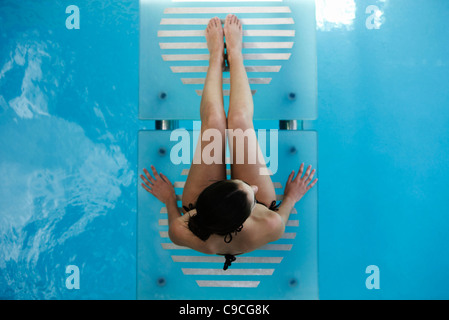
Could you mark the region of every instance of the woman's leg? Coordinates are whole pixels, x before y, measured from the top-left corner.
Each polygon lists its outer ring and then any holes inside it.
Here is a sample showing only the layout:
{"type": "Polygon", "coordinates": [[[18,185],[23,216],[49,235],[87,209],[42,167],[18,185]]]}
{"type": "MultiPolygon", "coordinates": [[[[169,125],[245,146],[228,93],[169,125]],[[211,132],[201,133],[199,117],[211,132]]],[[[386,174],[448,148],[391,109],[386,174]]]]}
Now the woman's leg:
{"type": "Polygon", "coordinates": [[[225,140],[226,118],[223,101],[223,77],[224,51],[223,30],[220,19],[218,17],[211,19],[206,30],[206,38],[210,54],[209,66],[204,86],[200,108],[201,128],[200,140],[195,151],[194,160],[191,166],[183,192],[182,202],[184,206],[195,203],[200,193],[208,186],[218,180],[222,180],[226,179],[225,151],[225,140]],[[208,156],[214,156],[215,151],[211,154],[209,144],[221,145],[221,160],[216,163],[207,164],[202,160],[208,156]],[[207,130],[214,135],[210,142],[206,141],[200,141],[203,135],[207,130]],[[205,156],[202,152],[206,149],[205,156]],[[220,141],[214,141],[214,139],[220,139],[220,141]]]}
{"type": "Polygon", "coordinates": [[[227,121],[229,132],[229,137],[232,155],[231,174],[232,178],[242,180],[252,185],[258,186],[257,200],[269,206],[274,199],[276,199],[274,187],[270,176],[262,173],[268,170],[258,143],[253,124],[254,105],[247,75],[243,62],[242,47],[242,25],[239,19],[234,15],[228,15],[226,19],[224,30],[226,39],[228,59],[230,67],[231,86],[230,99],[230,104],[227,121]]]}

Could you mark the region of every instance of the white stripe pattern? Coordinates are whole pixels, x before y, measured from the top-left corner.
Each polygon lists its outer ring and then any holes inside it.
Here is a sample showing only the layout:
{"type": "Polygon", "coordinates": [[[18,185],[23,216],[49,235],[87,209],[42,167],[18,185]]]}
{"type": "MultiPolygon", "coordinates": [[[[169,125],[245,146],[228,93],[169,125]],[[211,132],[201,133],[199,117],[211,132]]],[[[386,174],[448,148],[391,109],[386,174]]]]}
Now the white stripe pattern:
{"type": "MultiPolygon", "coordinates": [[[[256,18],[254,19],[241,19],[242,25],[279,25],[294,24],[294,20],[291,18],[256,18]]],[[[182,18],[176,19],[166,18],[161,20],[160,24],[163,25],[208,25],[210,18],[206,19],[197,19],[199,18],[193,19],[182,18]]]]}
{"type": "MultiPolygon", "coordinates": [[[[194,86],[194,91],[198,96],[202,96],[207,70],[207,64],[209,57],[205,40],[205,27],[213,16],[219,16],[223,23],[227,14],[244,14],[241,19],[243,26],[243,37],[244,62],[248,72],[259,73],[265,73],[262,77],[250,77],[251,94],[255,95],[257,91],[254,86],[265,86],[271,83],[272,78],[266,78],[266,73],[278,74],[282,66],[275,65],[271,66],[249,66],[250,61],[286,61],[290,59],[296,33],[293,27],[295,23],[290,7],[281,4],[284,0],[172,0],[173,6],[164,9],[164,16],[161,20],[157,36],[162,40],[159,44],[161,51],[162,60],[170,64],[172,73],[197,73],[202,74],[202,78],[181,78],[182,84],[194,86]],[[200,42],[196,39],[188,42],[187,38],[201,38],[200,42]],[[252,26],[262,26],[264,30],[256,29],[252,26]],[[245,3],[253,3],[257,1],[256,5],[243,5],[245,3]],[[281,52],[268,52],[264,50],[275,50],[281,52]],[[258,51],[249,53],[244,50],[253,50],[258,51]],[[281,40],[281,38],[291,38],[287,41],[281,40]],[[270,5],[270,3],[277,3],[282,5],[270,5]],[[198,26],[203,26],[202,30],[198,30],[198,26]],[[238,2],[242,5],[232,5],[238,2]],[[190,3],[185,6],[181,3],[190,3]]],[[[230,96],[229,88],[223,88],[223,96],[230,96]]],[[[227,87],[231,81],[225,79],[223,85],[227,87]]],[[[223,72],[229,72],[228,68],[223,72]]]]}
{"type": "Polygon", "coordinates": [[[246,7],[190,7],[182,8],[178,7],[174,8],[167,8],[164,10],[164,14],[226,14],[233,13],[231,14],[250,13],[292,13],[289,7],[282,6],[274,7],[276,6],[262,7],[257,7],[246,7]]]}
{"type": "Polygon", "coordinates": [[[212,3],[223,2],[263,2],[281,2],[284,0],[172,0],[172,2],[194,2],[192,3],[199,2],[208,2],[212,3]]]}
{"type": "MultiPolygon", "coordinates": [[[[174,65],[171,69],[173,73],[206,73],[208,67],[206,66],[182,66],[178,67],[174,65]]],[[[246,69],[247,72],[263,72],[268,73],[275,72],[279,72],[281,68],[281,66],[247,66],[246,69]]]]}
{"type": "MultiPolygon", "coordinates": [[[[244,49],[291,49],[293,46],[293,42],[246,42],[242,44],[244,49]]],[[[165,50],[186,49],[207,49],[207,42],[175,42],[173,43],[159,43],[160,48],[165,50]]]]}
{"type": "MultiPolygon", "coordinates": [[[[173,54],[169,55],[162,55],[163,61],[208,61],[210,56],[209,54],[173,54]]],[[[266,53],[264,54],[243,54],[244,61],[245,60],[289,60],[292,55],[288,53],[286,54],[284,53],[280,54],[276,53],[266,53]]]]}
{"type": "MultiPolygon", "coordinates": [[[[243,36],[246,37],[295,37],[296,33],[295,30],[243,30],[243,36]]],[[[205,31],[203,30],[158,30],[158,37],[205,37],[205,31]]]]}
{"type": "Polygon", "coordinates": [[[210,280],[198,280],[196,281],[199,287],[221,287],[246,288],[257,288],[260,283],[260,281],[230,281],[210,280]]]}

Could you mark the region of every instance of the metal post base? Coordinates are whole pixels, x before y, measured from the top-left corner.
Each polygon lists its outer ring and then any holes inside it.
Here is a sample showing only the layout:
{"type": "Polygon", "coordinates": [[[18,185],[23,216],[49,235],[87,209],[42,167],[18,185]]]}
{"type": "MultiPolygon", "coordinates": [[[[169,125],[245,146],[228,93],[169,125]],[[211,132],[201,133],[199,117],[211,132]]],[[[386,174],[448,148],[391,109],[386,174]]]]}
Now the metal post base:
{"type": "Polygon", "coordinates": [[[178,128],[179,128],[179,121],[175,120],[156,120],[155,123],[155,129],[163,131],[174,130],[178,128]]]}
{"type": "MultiPolygon", "coordinates": [[[[279,123],[279,129],[282,130],[302,130],[302,128],[299,128],[297,120],[280,120],[279,123]]],[[[301,121],[299,125],[302,126],[302,122],[301,121]]]]}

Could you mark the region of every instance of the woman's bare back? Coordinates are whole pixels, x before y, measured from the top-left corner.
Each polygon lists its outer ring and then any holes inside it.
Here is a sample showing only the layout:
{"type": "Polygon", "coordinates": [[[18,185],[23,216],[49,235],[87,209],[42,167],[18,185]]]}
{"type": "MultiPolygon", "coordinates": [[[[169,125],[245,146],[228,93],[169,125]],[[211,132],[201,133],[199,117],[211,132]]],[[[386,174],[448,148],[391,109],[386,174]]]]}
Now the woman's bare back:
{"type": "Polygon", "coordinates": [[[285,225],[278,213],[270,210],[263,205],[257,204],[251,213],[250,217],[243,223],[243,229],[239,232],[232,235],[232,240],[228,244],[224,240],[224,236],[213,234],[205,241],[201,240],[190,231],[188,227],[188,222],[191,216],[197,213],[195,209],[178,218],[171,236],[175,244],[188,247],[203,253],[210,254],[217,254],[222,255],[229,254],[236,255],[251,252],[270,242],[277,240],[284,233],[285,225]]]}

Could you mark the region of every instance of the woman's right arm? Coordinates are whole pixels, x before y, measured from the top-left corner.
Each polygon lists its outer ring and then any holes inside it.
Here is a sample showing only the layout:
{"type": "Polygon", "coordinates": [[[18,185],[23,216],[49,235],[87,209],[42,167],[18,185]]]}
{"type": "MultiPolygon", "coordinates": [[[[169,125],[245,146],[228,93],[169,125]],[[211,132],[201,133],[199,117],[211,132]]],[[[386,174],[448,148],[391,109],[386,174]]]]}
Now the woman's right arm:
{"type": "Polygon", "coordinates": [[[207,254],[214,254],[207,246],[206,243],[202,241],[191,232],[186,226],[184,216],[182,216],[178,209],[176,197],[173,185],[166,176],[161,173],[157,173],[156,169],[152,165],[151,167],[154,178],[145,168],[144,171],[145,175],[140,175],[143,181],[142,186],[143,188],[166,205],[168,214],[169,236],[171,241],[178,246],[185,246],[207,254]]]}
{"type": "Polygon", "coordinates": [[[178,208],[177,203],[175,191],[173,185],[165,175],[157,172],[153,165],[151,167],[154,177],[147,171],[149,170],[144,169],[145,176],[141,175],[142,181],[143,179],[142,187],[151,194],[155,196],[159,200],[165,204],[167,208],[168,217],[169,233],[170,235],[170,230],[174,224],[174,223],[181,215],[178,208]]]}
{"type": "Polygon", "coordinates": [[[311,182],[316,171],[315,169],[311,170],[313,166],[309,165],[303,177],[304,163],[302,163],[299,169],[297,176],[294,178],[295,171],[292,171],[288,178],[284,192],[284,195],[282,203],[279,207],[278,212],[286,226],[290,214],[294,206],[316,183],[319,179],[316,179],[312,182],[311,182]]]}

